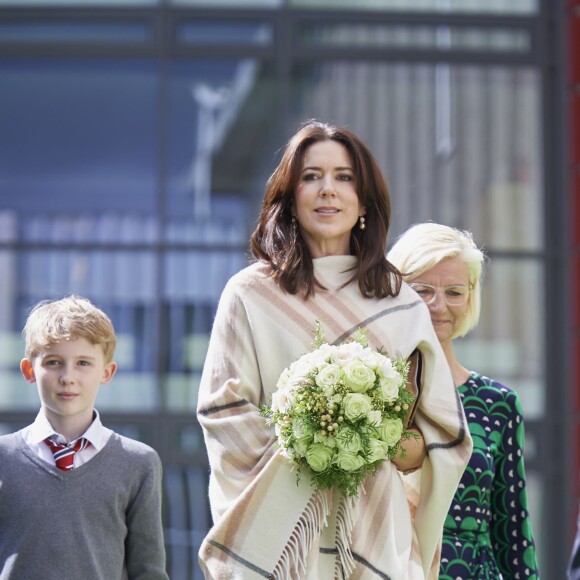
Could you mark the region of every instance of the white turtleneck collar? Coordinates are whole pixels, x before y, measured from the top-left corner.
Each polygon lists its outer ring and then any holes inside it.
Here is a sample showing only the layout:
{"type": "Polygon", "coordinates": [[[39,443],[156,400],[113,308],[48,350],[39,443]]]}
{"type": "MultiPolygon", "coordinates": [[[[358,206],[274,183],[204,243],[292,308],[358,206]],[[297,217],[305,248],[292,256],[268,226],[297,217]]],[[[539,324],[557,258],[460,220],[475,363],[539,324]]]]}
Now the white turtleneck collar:
{"type": "Polygon", "coordinates": [[[313,259],[314,272],[316,277],[319,282],[329,289],[336,289],[344,285],[353,274],[352,268],[357,264],[357,257],[350,255],[332,255],[313,259]]]}

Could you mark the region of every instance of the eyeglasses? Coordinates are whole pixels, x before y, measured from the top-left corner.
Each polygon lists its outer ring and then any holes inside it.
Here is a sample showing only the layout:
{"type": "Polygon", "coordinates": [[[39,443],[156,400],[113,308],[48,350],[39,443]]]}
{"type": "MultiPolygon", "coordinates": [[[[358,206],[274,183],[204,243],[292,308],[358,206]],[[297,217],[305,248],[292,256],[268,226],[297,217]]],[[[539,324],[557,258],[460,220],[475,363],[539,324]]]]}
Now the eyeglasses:
{"type": "Polygon", "coordinates": [[[413,282],[409,284],[414,291],[420,296],[427,305],[431,304],[435,301],[438,289],[443,290],[443,298],[448,306],[459,306],[463,305],[467,302],[472,285],[453,285],[442,287],[417,282],[413,282]]]}

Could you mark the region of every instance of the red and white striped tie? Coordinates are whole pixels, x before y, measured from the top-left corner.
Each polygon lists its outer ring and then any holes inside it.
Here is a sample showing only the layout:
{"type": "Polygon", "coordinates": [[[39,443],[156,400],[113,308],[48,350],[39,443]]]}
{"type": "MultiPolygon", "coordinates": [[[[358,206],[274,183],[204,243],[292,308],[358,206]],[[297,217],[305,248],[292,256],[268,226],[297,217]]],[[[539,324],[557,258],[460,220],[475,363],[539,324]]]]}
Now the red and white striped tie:
{"type": "Polygon", "coordinates": [[[81,451],[90,445],[90,442],[85,438],[81,437],[65,445],[59,444],[49,438],[45,439],[45,443],[49,446],[52,451],[55,461],[56,467],[64,471],[68,471],[74,469],[74,459],[75,453],[81,451]]]}

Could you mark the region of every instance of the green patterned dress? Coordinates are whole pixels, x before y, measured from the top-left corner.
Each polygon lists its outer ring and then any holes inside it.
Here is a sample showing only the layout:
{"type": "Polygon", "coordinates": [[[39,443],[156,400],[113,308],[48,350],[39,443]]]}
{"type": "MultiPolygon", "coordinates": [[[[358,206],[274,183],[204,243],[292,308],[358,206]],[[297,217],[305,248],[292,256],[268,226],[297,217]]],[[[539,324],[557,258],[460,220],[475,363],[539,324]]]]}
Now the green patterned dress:
{"type": "Polygon", "coordinates": [[[472,456],[461,480],[445,522],[439,579],[447,580],[498,579],[538,579],[539,575],[528,507],[523,456],[524,428],[521,405],[517,394],[502,384],[472,372],[466,383],[458,387],[474,444],[472,456]]]}

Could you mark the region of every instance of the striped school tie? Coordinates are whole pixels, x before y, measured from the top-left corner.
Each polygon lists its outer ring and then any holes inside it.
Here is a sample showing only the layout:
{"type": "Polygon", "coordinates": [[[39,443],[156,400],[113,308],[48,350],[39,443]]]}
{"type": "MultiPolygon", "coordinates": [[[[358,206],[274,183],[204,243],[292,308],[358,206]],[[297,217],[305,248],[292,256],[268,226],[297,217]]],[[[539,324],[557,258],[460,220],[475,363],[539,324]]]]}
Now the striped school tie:
{"type": "Polygon", "coordinates": [[[74,459],[75,453],[81,451],[90,445],[90,442],[85,438],[81,437],[65,445],[59,444],[49,438],[45,439],[44,442],[51,448],[55,461],[56,467],[64,471],[68,471],[74,469],[74,459]]]}

